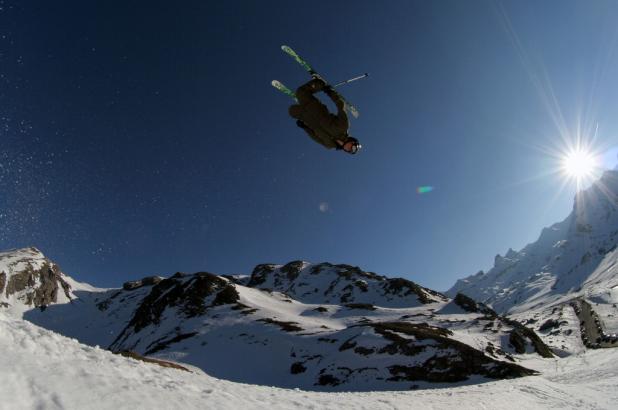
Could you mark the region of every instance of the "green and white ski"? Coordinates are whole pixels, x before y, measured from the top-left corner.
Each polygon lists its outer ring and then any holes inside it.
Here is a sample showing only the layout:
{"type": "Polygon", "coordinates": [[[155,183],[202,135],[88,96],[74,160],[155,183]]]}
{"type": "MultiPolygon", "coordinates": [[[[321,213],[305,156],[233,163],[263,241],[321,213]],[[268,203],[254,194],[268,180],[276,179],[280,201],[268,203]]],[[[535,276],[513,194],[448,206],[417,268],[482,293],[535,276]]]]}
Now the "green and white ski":
{"type": "MultiPolygon", "coordinates": [[[[292,49],[286,45],[282,45],[281,48],[282,50],[293,58],[306,70],[312,75],[318,75],[318,73],[301,57],[292,49]]],[[[335,92],[344,102],[346,107],[352,115],[358,119],[359,113],[356,107],[348,102],[342,95],[335,91],[335,92]]]]}
{"type": "Polygon", "coordinates": [[[296,96],[294,92],[279,81],[274,79],[271,83],[273,87],[274,87],[283,93],[293,98],[297,101],[296,96]]]}

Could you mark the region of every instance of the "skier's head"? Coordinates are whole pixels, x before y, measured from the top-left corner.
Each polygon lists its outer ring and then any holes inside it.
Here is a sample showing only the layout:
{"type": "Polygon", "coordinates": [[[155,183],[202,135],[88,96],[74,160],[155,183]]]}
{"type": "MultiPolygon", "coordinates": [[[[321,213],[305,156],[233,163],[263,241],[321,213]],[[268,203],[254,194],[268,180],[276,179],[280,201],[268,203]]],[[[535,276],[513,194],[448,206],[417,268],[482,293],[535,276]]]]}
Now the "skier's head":
{"type": "Polygon", "coordinates": [[[348,136],[346,140],[343,142],[342,149],[346,152],[350,154],[356,154],[362,147],[358,140],[354,137],[348,136]]]}

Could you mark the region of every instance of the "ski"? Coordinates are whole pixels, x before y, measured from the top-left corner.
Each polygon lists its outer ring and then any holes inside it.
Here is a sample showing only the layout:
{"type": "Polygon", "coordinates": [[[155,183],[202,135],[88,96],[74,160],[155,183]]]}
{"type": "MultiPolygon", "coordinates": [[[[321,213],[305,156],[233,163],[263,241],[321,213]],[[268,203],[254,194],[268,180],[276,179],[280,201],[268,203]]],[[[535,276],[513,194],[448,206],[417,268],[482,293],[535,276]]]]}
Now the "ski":
{"type": "Polygon", "coordinates": [[[293,98],[297,101],[295,93],[290,89],[284,85],[284,84],[277,80],[273,80],[271,83],[272,86],[280,91],[285,94],[293,98]]]}
{"type": "MultiPolygon", "coordinates": [[[[286,45],[282,45],[281,49],[290,56],[307,71],[312,75],[318,75],[318,74],[309,63],[308,63],[301,57],[292,49],[286,45]]],[[[336,91],[335,92],[344,102],[346,107],[349,111],[354,117],[358,119],[359,113],[356,107],[348,102],[341,94],[336,91]]]]}

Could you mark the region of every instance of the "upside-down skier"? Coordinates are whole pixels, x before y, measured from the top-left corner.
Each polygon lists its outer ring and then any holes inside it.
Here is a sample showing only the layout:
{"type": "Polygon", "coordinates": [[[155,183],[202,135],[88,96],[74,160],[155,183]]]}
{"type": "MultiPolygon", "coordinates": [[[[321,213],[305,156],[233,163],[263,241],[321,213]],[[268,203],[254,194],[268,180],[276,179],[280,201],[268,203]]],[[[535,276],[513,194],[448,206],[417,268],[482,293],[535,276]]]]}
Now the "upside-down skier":
{"type": "Polygon", "coordinates": [[[318,76],[314,75],[312,80],[301,86],[296,91],[296,96],[298,103],[289,107],[289,115],[296,119],[296,124],[306,132],[315,141],[329,149],[341,150],[351,154],[356,154],[362,146],[357,139],[349,135],[349,120],[345,110],[345,101],[334,89],[318,76]],[[337,106],[337,115],[331,114],[328,109],[314,94],[322,90],[337,106]]]}

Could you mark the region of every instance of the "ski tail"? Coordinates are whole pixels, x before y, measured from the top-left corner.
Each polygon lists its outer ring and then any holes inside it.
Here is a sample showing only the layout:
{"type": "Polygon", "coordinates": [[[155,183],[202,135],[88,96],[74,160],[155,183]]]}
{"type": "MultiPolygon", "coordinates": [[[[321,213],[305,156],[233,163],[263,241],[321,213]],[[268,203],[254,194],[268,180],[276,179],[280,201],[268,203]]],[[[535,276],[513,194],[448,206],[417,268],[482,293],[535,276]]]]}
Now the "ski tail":
{"type": "Polygon", "coordinates": [[[298,101],[294,92],[278,80],[273,80],[271,83],[272,86],[280,91],[285,94],[298,101]]]}

